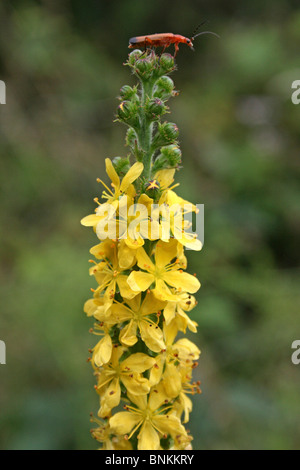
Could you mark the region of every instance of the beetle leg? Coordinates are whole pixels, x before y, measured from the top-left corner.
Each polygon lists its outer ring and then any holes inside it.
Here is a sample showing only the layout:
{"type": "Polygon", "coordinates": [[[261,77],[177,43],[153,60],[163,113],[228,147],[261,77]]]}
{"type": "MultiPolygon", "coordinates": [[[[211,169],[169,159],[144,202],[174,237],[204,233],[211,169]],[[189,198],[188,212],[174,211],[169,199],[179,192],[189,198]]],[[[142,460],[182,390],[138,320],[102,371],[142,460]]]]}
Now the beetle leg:
{"type": "Polygon", "coordinates": [[[160,55],[160,58],[164,52],[165,52],[166,48],[170,46],[171,45],[167,43],[167,44],[164,45],[160,55]]]}
{"type": "Polygon", "coordinates": [[[178,43],[174,43],[175,50],[174,57],[175,58],[179,49],[178,43]]]}
{"type": "Polygon", "coordinates": [[[144,40],[145,54],[147,50],[147,46],[150,46],[150,51],[151,49],[152,44],[153,46],[153,41],[148,37],[146,36],[144,40]]]}

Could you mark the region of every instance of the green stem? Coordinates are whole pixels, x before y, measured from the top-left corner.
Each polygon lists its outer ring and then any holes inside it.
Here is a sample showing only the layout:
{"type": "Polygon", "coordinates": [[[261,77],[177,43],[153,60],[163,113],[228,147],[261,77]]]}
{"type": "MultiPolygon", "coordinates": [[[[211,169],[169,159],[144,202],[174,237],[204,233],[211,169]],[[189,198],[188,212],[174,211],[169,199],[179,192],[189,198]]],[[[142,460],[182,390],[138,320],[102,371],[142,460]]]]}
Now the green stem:
{"type": "Polygon", "coordinates": [[[144,170],[142,176],[147,181],[151,179],[151,174],[152,156],[153,152],[151,147],[153,130],[153,123],[149,121],[146,115],[145,110],[145,105],[147,101],[152,98],[153,93],[154,83],[150,80],[141,81],[142,91],[141,101],[140,124],[140,129],[138,135],[140,147],[143,152],[143,158],[144,170]]]}

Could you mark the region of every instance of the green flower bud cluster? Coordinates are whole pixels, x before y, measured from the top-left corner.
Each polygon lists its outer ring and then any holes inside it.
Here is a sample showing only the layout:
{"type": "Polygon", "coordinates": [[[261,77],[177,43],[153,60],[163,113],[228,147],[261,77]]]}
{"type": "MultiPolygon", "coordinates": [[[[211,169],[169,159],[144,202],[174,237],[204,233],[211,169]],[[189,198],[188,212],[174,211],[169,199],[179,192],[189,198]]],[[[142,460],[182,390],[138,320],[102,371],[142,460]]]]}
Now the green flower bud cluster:
{"type": "MultiPolygon", "coordinates": [[[[181,161],[181,152],[178,146],[178,129],[175,123],[162,121],[163,116],[168,112],[167,100],[179,94],[175,89],[173,80],[168,76],[176,68],[173,56],[165,53],[159,56],[152,51],[142,51],[137,49],[129,54],[128,61],[124,64],[130,67],[132,72],[139,79],[139,84],[134,86],[125,85],[121,88],[119,97],[120,101],[117,111],[116,120],[127,125],[126,144],[137,161],[143,162],[144,166],[144,184],[152,180],[158,170],[174,168],[179,168],[181,161]]],[[[114,161],[114,165],[118,174],[122,175],[128,166],[129,158],[123,159],[117,157],[114,161]]]]}

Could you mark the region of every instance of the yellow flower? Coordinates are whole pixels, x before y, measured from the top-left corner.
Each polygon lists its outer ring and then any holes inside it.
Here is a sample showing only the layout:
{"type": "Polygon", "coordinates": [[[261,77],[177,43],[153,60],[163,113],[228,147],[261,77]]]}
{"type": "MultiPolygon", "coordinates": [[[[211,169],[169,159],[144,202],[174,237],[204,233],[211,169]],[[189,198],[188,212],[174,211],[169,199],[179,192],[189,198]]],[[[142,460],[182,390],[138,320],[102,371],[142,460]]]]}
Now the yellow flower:
{"type": "Polygon", "coordinates": [[[94,275],[99,285],[95,292],[95,297],[105,291],[103,296],[105,304],[104,312],[109,308],[113,301],[117,287],[117,285],[123,298],[133,298],[137,293],[131,289],[127,282],[128,276],[122,272],[125,270],[119,266],[117,251],[117,243],[111,243],[111,250],[106,252],[107,258],[104,259],[90,268],[90,275],[94,275]]]}
{"type": "Polygon", "coordinates": [[[81,220],[81,224],[85,226],[91,226],[95,227],[104,217],[105,210],[110,214],[112,208],[116,210],[118,209],[119,199],[125,192],[132,199],[135,195],[135,190],[132,184],[141,174],[144,167],[142,163],[136,162],[128,171],[121,181],[110,159],[108,157],[105,161],[106,167],[106,171],[112,182],[113,192],[103,181],[99,180],[107,190],[102,192],[102,198],[107,199],[106,204],[100,204],[96,210],[96,214],[92,214],[85,217],[81,220]]]}
{"type": "MultiPolygon", "coordinates": [[[[117,244],[117,251],[118,261],[120,268],[124,269],[128,269],[135,264],[136,258],[135,260],[136,251],[128,247],[124,240],[120,240],[117,244]]],[[[112,248],[116,248],[116,241],[108,239],[94,246],[90,249],[90,253],[98,259],[104,260],[106,258],[112,256],[112,248]]]]}
{"type": "Polygon", "coordinates": [[[109,320],[110,322],[119,323],[125,322],[129,320],[129,322],[121,331],[119,338],[120,342],[126,346],[133,346],[138,341],[137,334],[137,330],[139,330],[142,339],[149,349],[155,352],[159,352],[166,347],[163,338],[163,333],[157,325],[149,316],[159,311],[164,307],[165,303],[156,299],[152,293],[148,293],[141,304],[141,294],[139,294],[131,300],[126,300],[126,304],[115,303],[112,305],[109,320]]]}
{"type": "Polygon", "coordinates": [[[96,294],[95,297],[87,300],[84,305],[84,311],[87,315],[89,317],[93,316],[96,320],[101,321],[105,320],[106,319],[105,308],[105,302],[104,297],[99,295],[101,294],[96,294]]]}
{"type": "Polygon", "coordinates": [[[109,194],[104,192],[104,197],[111,203],[118,200],[120,196],[127,192],[127,193],[135,195],[135,192],[131,186],[134,181],[140,176],[145,166],[140,162],[134,163],[123,178],[121,183],[119,177],[115,170],[111,161],[109,158],[105,159],[106,169],[108,175],[112,181],[112,185],[114,189],[114,194],[109,190],[109,194]]]}
{"type": "Polygon", "coordinates": [[[180,419],[182,412],[184,412],[184,418],[183,422],[185,423],[189,421],[189,414],[192,410],[192,402],[187,394],[193,395],[197,393],[201,393],[200,386],[199,388],[200,382],[191,382],[192,378],[192,373],[191,375],[192,367],[190,366],[188,367],[184,367],[180,369],[182,388],[180,393],[177,399],[178,408],[177,409],[177,415],[180,419]]]}
{"type": "Polygon", "coordinates": [[[155,365],[151,370],[149,379],[151,386],[157,384],[162,380],[166,393],[169,398],[174,398],[178,396],[182,389],[182,377],[180,371],[181,367],[193,367],[193,362],[199,358],[200,352],[196,345],[186,338],[182,338],[175,342],[174,341],[178,331],[176,320],[174,320],[168,325],[164,324],[164,336],[166,347],[164,351],[163,351],[155,357],[155,365]]]}
{"type": "MultiPolygon", "coordinates": [[[[170,229],[171,235],[175,237],[182,245],[190,249],[198,251],[202,249],[202,243],[197,238],[197,234],[190,233],[189,230],[192,225],[191,221],[185,219],[185,215],[193,212],[197,213],[198,211],[196,206],[178,196],[175,192],[169,189],[163,195],[160,199],[159,204],[161,205],[162,219],[167,218],[170,222],[170,229]]],[[[164,235],[169,237],[169,233],[165,234],[163,230],[161,239],[164,240],[164,235]]]]}
{"type": "Polygon", "coordinates": [[[177,298],[173,301],[169,301],[164,309],[164,316],[167,326],[175,317],[177,322],[177,326],[180,331],[186,332],[187,327],[193,332],[197,332],[197,323],[189,318],[185,311],[189,311],[193,309],[196,304],[196,301],[194,297],[186,293],[181,294],[177,294],[177,298]]]}
{"type": "Polygon", "coordinates": [[[133,291],[137,292],[146,291],[154,282],[155,286],[153,290],[154,295],[159,299],[164,300],[175,300],[176,296],[170,290],[168,286],[175,287],[178,292],[183,292],[195,293],[200,287],[199,281],[193,276],[187,273],[183,272],[179,265],[179,260],[170,263],[177,255],[177,242],[171,241],[168,243],[158,242],[155,249],[155,262],[154,264],[143,248],[138,249],[136,256],[138,266],[145,271],[132,271],[127,280],[128,284],[133,291]]]}
{"type": "Polygon", "coordinates": [[[99,239],[106,239],[104,238],[124,240],[126,245],[130,248],[135,250],[144,245],[144,239],[157,239],[159,232],[159,221],[151,219],[151,205],[154,201],[145,194],[142,194],[135,205],[131,199],[124,195],[119,200],[118,212],[109,213],[101,219],[101,225],[99,222],[96,228],[96,232],[99,239]],[[152,234],[158,234],[153,237],[152,238],[152,234]]]}
{"type": "Polygon", "coordinates": [[[138,450],[156,450],[160,449],[160,439],[169,435],[173,437],[178,436],[188,436],[178,417],[168,412],[172,406],[161,407],[168,404],[168,398],[165,393],[163,387],[160,385],[151,390],[148,400],[146,396],[134,396],[128,393],[128,396],[135,406],[127,405],[124,408],[128,411],[116,413],[109,421],[112,431],[119,435],[126,435],[131,434],[127,437],[130,439],[133,434],[139,429],[138,440],[138,450]]]}
{"type": "Polygon", "coordinates": [[[174,439],[174,443],[173,446],[170,447],[170,450],[187,450],[185,451],[193,450],[191,443],[191,442],[193,439],[193,437],[189,435],[181,436],[183,435],[179,436],[176,436],[172,439],[174,439]]]}
{"type": "Polygon", "coordinates": [[[108,423],[101,422],[100,420],[95,417],[91,417],[91,421],[98,424],[97,428],[91,430],[92,437],[102,444],[101,450],[132,450],[132,446],[131,443],[123,438],[116,437],[112,437],[112,432],[108,423]]]}
{"type": "Polygon", "coordinates": [[[167,348],[166,353],[171,357],[173,356],[176,360],[180,362],[182,366],[189,364],[193,361],[198,359],[200,355],[200,351],[196,345],[191,341],[186,338],[180,338],[178,341],[174,342],[176,336],[178,332],[177,322],[173,320],[169,325],[164,324],[164,333],[165,341],[167,348]]]}
{"type": "Polygon", "coordinates": [[[101,405],[98,415],[103,418],[109,416],[111,409],[117,406],[120,401],[121,393],[120,380],[132,395],[140,395],[147,394],[150,389],[148,380],[141,375],[146,370],[152,367],[155,362],[154,359],[142,353],[136,353],[131,355],[127,358],[120,362],[121,357],[125,350],[123,347],[114,347],[110,362],[102,366],[97,374],[97,384],[96,389],[101,398],[101,405]]]}
{"type": "Polygon", "coordinates": [[[179,186],[179,183],[177,183],[172,186],[171,185],[174,181],[175,169],[162,169],[164,170],[159,170],[155,175],[154,179],[157,180],[163,192],[160,198],[161,203],[165,202],[164,201],[164,198],[167,194],[168,190],[173,189],[178,186],[179,186]]]}

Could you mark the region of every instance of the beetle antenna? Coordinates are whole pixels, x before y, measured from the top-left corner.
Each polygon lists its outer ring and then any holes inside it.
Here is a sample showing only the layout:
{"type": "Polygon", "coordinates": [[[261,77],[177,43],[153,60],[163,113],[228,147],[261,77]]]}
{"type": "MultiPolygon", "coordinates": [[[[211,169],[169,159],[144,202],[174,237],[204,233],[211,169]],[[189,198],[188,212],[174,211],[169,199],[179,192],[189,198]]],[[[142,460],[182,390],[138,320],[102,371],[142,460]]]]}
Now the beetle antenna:
{"type": "Polygon", "coordinates": [[[210,22],[207,20],[205,20],[199,24],[195,29],[192,34],[192,37],[195,37],[195,35],[201,26],[205,25],[206,24],[210,22]]]}
{"type": "Polygon", "coordinates": [[[197,36],[199,36],[205,34],[211,34],[219,38],[221,37],[217,34],[213,32],[209,31],[204,31],[199,33],[198,33],[191,38],[190,38],[192,42],[197,36]]]}

